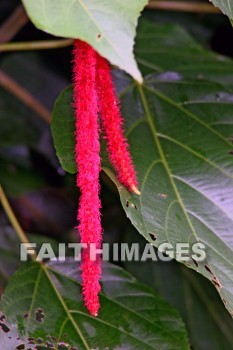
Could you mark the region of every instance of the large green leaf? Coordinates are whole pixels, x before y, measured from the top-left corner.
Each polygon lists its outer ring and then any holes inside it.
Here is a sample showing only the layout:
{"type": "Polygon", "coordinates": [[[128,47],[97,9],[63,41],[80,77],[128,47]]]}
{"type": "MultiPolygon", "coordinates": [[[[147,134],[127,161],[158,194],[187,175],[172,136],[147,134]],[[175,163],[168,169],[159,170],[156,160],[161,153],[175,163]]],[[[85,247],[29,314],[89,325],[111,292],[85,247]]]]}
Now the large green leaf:
{"type": "Polygon", "coordinates": [[[38,28],[54,35],[73,38],[78,38],[87,42],[91,45],[102,55],[108,59],[111,63],[116,65],[123,69],[133,76],[136,80],[141,81],[141,75],[137,67],[133,54],[134,39],[136,30],[137,21],[140,13],[146,4],[148,0],[120,1],[114,1],[104,0],[100,1],[86,0],[39,0],[35,1],[27,0],[22,1],[30,18],[38,28]]]}
{"type": "MultiPolygon", "coordinates": [[[[144,263],[132,261],[123,262],[123,266],[140,281],[154,288],[180,312],[188,331],[191,347],[194,350],[204,350],[208,349],[215,350],[227,350],[233,348],[233,321],[223,304],[217,292],[214,287],[208,280],[198,273],[175,261],[155,263],[149,260],[144,263]]],[[[134,229],[129,229],[124,238],[130,244],[138,242],[143,250],[146,243],[142,236],[136,235],[134,229]]]]}
{"type": "Polygon", "coordinates": [[[229,58],[223,56],[206,50],[198,43],[182,28],[178,26],[170,24],[161,25],[146,21],[142,19],[139,24],[138,32],[136,40],[135,53],[139,66],[143,74],[148,74],[153,72],[174,71],[181,73],[187,77],[202,80],[208,79],[216,82],[220,82],[232,87],[233,85],[233,77],[232,73],[233,69],[233,61],[229,58]]]}
{"type": "Polygon", "coordinates": [[[102,288],[104,294],[101,294],[101,309],[98,318],[91,317],[83,306],[80,290],[80,278],[76,263],[68,260],[64,262],[55,262],[45,265],[33,262],[25,264],[13,277],[8,285],[2,298],[1,309],[10,324],[17,324],[22,336],[33,338],[37,344],[39,338],[46,342],[46,340],[53,345],[64,343],[75,349],[121,349],[167,349],[180,350],[189,348],[183,324],[176,311],[162,299],[152,290],[136,281],[133,277],[117,266],[106,264],[103,268],[102,288]]]}
{"type": "MultiPolygon", "coordinates": [[[[231,314],[233,306],[233,257],[232,253],[233,241],[233,162],[231,138],[233,134],[232,112],[233,104],[233,94],[220,84],[199,79],[186,78],[179,72],[168,72],[151,75],[145,78],[144,85],[137,85],[123,76],[120,80],[122,109],[125,120],[128,138],[131,145],[131,150],[137,170],[142,195],[138,197],[130,194],[116,181],[114,175],[106,165],[104,169],[118,186],[123,206],[132,223],[145,238],[157,246],[166,240],[173,244],[181,242],[185,243],[204,242],[207,249],[207,258],[205,263],[190,262],[191,267],[207,277],[216,287],[231,314]],[[155,234],[156,240],[151,239],[151,233],[155,234]]],[[[56,151],[67,171],[75,172],[74,151],[74,122],[71,107],[71,89],[67,88],[58,99],[54,110],[52,128],[56,151]]],[[[173,57],[171,52],[170,62],[173,57]]]]}
{"type": "Polygon", "coordinates": [[[173,73],[166,73],[148,77],[144,86],[133,87],[124,97],[122,101],[128,128],[128,134],[135,163],[137,167],[141,193],[140,197],[130,195],[118,185],[123,205],[130,219],[136,227],[146,238],[157,246],[162,242],[167,241],[174,245],[180,242],[192,243],[199,240],[205,244],[207,256],[205,263],[200,263],[190,260],[189,265],[211,280],[219,292],[228,309],[232,314],[233,296],[233,290],[232,286],[233,274],[232,270],[233,262],[232,248],[233,244],[232,232],[233,228],[233,158],[231,154],[232,146],[229,139],[233,132],[233,126],[231,114],[233,103],[233,95],[219,85],[207,82],[183,80],[180,75],[173,73]],[[156,241],[151,240],[150,232],[154,234],[156,241]],[[137,115],[132,106],[137,106],[137,115]]]}

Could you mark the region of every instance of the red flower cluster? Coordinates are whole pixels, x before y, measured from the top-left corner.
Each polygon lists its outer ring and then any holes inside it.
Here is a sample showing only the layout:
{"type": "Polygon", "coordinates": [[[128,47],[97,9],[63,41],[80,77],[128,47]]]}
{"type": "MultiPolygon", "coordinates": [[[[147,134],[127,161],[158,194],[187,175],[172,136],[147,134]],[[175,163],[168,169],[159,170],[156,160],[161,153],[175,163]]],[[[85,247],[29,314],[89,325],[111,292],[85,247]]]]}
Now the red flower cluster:
{"type": "Polygon", "coordinates": [[[78,214],[79,225],[78,227],[81,238],[81,243],[85,243],[89,245],[82,253],[81,271],[83,288],[83,296],[86,307],[92,315],[97,316],[100,305],[98,294],[101,289],[99,281],[101,274],[101,259],[94,261],[90,261],[90,243],[94,243],[97,249],[101,247],[102,237],[102,231],[100,215],[100,211],[101,205],[99,195],[100,188],[99,181],[99,174],[101,169],[98,114],[100,114],[103,130],[106,136],[109,158],[116,170],[120,182],[126,186],[129,190],[138,194],[136,174],[128,148],[128,143],[123,133],[122,127],[123,123],[123,119],[120,112],[119,102],[116,96],[111,76],[110,67],[106,59],[100,56],[91,46],[84,42],[79,40],[75,40],[74,47],[74,64],[73,68],[74,76],[74,96],[75,118],[75,126],[76,130],[75,135],[75,150],[76,162],[78,170],[77,183],[81,193],[78,214]]]}

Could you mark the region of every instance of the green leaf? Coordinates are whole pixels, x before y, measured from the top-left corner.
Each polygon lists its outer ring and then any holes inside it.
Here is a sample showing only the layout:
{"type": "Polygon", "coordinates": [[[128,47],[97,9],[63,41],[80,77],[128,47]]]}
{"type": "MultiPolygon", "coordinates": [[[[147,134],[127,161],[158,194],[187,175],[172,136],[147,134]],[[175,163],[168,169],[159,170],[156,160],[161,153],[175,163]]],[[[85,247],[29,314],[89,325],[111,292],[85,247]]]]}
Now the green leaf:
{"type": "Polygon", "coordinates": [[[226,15],[231,19],[233,19],[233,0],[210,0],[215,6],[220,8],[222,12],[226,15]]]}
{"type": "Polygon", "coordinates": [[[45,265],[33,262],[25,264],[21,269],[16,272],[8,285],[2,298],[1,307],[3,314],[7,316],[8,323],[17,323],[22,336],[34,338],[35,343],[39,337],[44,341],[48,340],[53,345],[64,342],[75,349],[115,349],[119,348],[139,350],[144,349],[175,349],[180,350],[189,348],[183,324],[176,311],[152,290],[136,281],[133,277],[117,266],[106,264],[103,268],[102,288],[104,294],[101,294],[101,309],[98,317],[91,317],[82,305],[80,286],[80,276],[75,262],[66,260],[66,262],[55,262],[45,265]]]}
{"type": "MultiPolygon", "coordinates": [[[[161,243],[167,241],[174,245],[181,242],[185,243],[204,242],[207,256],[205,263],[198,263],[190,259],[189,264],[193,268],[206,277],[215,285],[230,313],[233,305],[232,273],[233,259],[232,251],[233,243],[232,235],[233,219],[232,197],[233,193],[233,158],[231,154],[232,146],[229,139],[233,132],[233,124],[231,118],[231,112],[233,105],[233,95],[220,85],[207,82],[183,80],[181,76],[175,73],[165,73],[148,77],[144,86],[133,87],[123,98],[123,108],[128,128],[128,136],[138,173],[141,193],[140,197],[130,195],[118,184],[121,200],[127,214],[134,225],[145,238],[157,246],[161,243]],[[155,234],[156,242],[151,239],[150,233],[155,234]],[[137,112],[132,107],[137,106],[137,112]]],[[[110,177],[114,178],[110,171],[110,177]]]]}
{"type": "MultiPolygon", "coordinates": [[[[126,129],[138,175],[141,193],[140,197],[132,195],[119,184],[111,170],[105,165],[104,170],[117,185],[123,206],[132,223],[147,240],[157,246],[166,240],[172,244],[203,242],[207,250],[207,258],[204,264],[190,260],[191,267],[206,277],[214,284],[230,313],[233,309],[233,256],[232,252],[233,244],[232,234],[233,220],[233,166],[232,145],[233,125],[232,120],[233,94],[226,88],[219,84],[199,79],[195,80],[183,77],[180,73],[170,71],[147,76],[143,85],[136,85],[126,78],[122,78],[119,85],[124,86],[122,93],[122,111],[125,118],[126,129]],[[151,239],[150,232],[156,235],[156,242],[151,239]]],[[[71,111],[71,89],[69,88],[62,93],[55,106],[52,126],[55,145],[58,155],[68,171],[75,172],[73,135],[74,131],[73,115],[71,111]]]]}
{"type": "MultiPolygon", "coordinates": [[[[141,265],[141,262],[129,261],[124,262],[122,265],[140,281],[152,287],[156,290],[170,303],[180,312],[188,331],[191,347],[193,350],[203,350],[207,349],[216,350],[227,350],[232,348],[233,344],[233,321],[223,304],[217,292],[212,284],[200,274],[175,261],[154,263],[153,261],[148,260],[141,265]]],[[[146,243],[140,235],[136,236],[136,230],[132,229],[127,232],[126,237],[127,243],[131,244],[136,242],[140,244],[142,251],[146,243]]]]}
{"type": "Polygon", "coordinates": [[[231,73],[233,69],[233,63],[232,59],[223,56],[206,50],[198,43],[182,28],[176,25],[168,24],[162,25],[146,21],[142,19],[139,24],[138,32],[136,40],[135,51],[136,58],[143,75],[155,72],[174,71],[181,73],[184,77],[203,80],[209,80],[222,83],[233,88],[233,76],[231,73]]]}
{"type": "Polygon", "coordinates": [[[87,42],[97,50],[100,54],[108,59],[113,64],[118,66],[133,76],[136,80],[141,81],[142,79],[133,55],[134,39],[136,32],[137,21],[141,11],[147,3],[147,0],[121,1],[110,1],[106,0],[102,1],[82,0],[39,0],[35,1],[27,0],[22,1],[30,18],[37,27],[53,35],[71,38],[78,38],[87,42]]]}
{"type": "Polygon", "coordinates": [[[72,108],[72,85],[63,91],[62,91],[55,103],[52,114],[51,130],[57,155],[61,164],[62,168],[66,171],[72,174],[76,173],[77,169],[74,156],[75,145],[74,132],[74,112],[72,108]]]}
{"type": "MultiPolygon", "coordinates": [[[[5,227],[1,227],[0,244],[0,287],[2,287],[2,281],[5,285],[5,283],[16,270],[20,265],[22,263],[19,258],[20,248],[19,241],[14,230],[11,227],[7,226],[5,227]]],[[[37,248],[36,250],[38,253],[41,247],[44,242],[49,243],[56,255],[58,252],[58,245],[56,241],[46,236],[40,235],[30,234],[30,240],[35,243],[37,248]]]]}

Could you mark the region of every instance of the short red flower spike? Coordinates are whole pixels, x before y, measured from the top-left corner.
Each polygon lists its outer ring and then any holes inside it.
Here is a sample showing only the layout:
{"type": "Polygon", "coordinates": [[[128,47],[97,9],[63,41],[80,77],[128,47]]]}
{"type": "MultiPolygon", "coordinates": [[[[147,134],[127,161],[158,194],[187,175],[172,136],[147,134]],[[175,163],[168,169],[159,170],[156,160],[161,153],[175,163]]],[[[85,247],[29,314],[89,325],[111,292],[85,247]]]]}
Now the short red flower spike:
{"type": "Polygon", "coordinates": [[[96,260],[92,262],[91,251],[92,243],[96,249],[101,248],[102,242],[102,234],[99,193],[100,189],[99,180],[99,176],[101,163],[100,158],[99,126],[98,121],[98,112],[100,112],[101,119],[104,131],[107,141],[107,148],[109,153],[109,157],[118,174],[119,181],[126,186],[129,190],[138,194],[136,174],[130,154],[127,140],[124,136],[122,128],[123,124],[123,119],[120,112],[119,102],[116,96],[111,76],[110,67],[107,61],[96,52],[90,45],[79,40],[75,40],[74,45],[74,62],[73,66],[74,80],[74,94],[73,92],[75,115],[75,157],[78,171],[77,178],[77,185],[81,191],[78,214],[79,230],[82,244],[87,244],[87,248],[82,251],[81,273],[82,281],[82,291],[85,305],[89,311],[93,316],[97,316],[100,305],[98,295],[101,289],[99,281],[101,276],[101,259],[98,255],[96,260]]]}

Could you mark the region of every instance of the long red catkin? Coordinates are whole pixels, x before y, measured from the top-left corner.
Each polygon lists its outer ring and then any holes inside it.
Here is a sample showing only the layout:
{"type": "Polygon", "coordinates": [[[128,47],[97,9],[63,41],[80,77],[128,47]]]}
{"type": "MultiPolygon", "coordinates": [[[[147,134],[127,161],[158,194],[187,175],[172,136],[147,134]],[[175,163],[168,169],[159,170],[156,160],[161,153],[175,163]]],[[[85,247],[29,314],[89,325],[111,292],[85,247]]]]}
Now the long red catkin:
{"type": "Polygon", "coordinates": [[[75,113],[75,126],[76,130],[75,135],[75,151],[76,163],[78,167],[77,185],[81,191],[78,214],[79,225],[78,229],[80,233],[81,243],[87,243],[89,247],[82,252],[81,270],[83,294],[84,301],[87,308],[92,315],[96,316],[100,307],[98,294],[101,289],[99,281],[101,274],[101,262],[99,257],[96,261],[91,261],[90,256],[90,243],[94,243],[97,249],[101,247],[102,233],[100,214],[101,203],[99,197],[100,186],[99,183],[100,161],[100,148],[98,118],[98,108],[96,88],[96,53],[91,46],[79,40],[75,40],[73,53],[74,57],[73,63],[74,85],[74,93],[73,93],[75,113]]]}
{"type": "Polygon", "coordinates": [[[109,153],[109,158],[117,172],[119,181],[131,191],[140,194],[138,187],[135,170],[129,150],[128,142],[123,133],[123,119],[120,110],[120,106],[114,87],[111,75],[110,66],[106,59],[102,57],[97,52],[97,80],[96,78],[99,109],[104,132],[106,136],[108,153],[109,153]]]}

